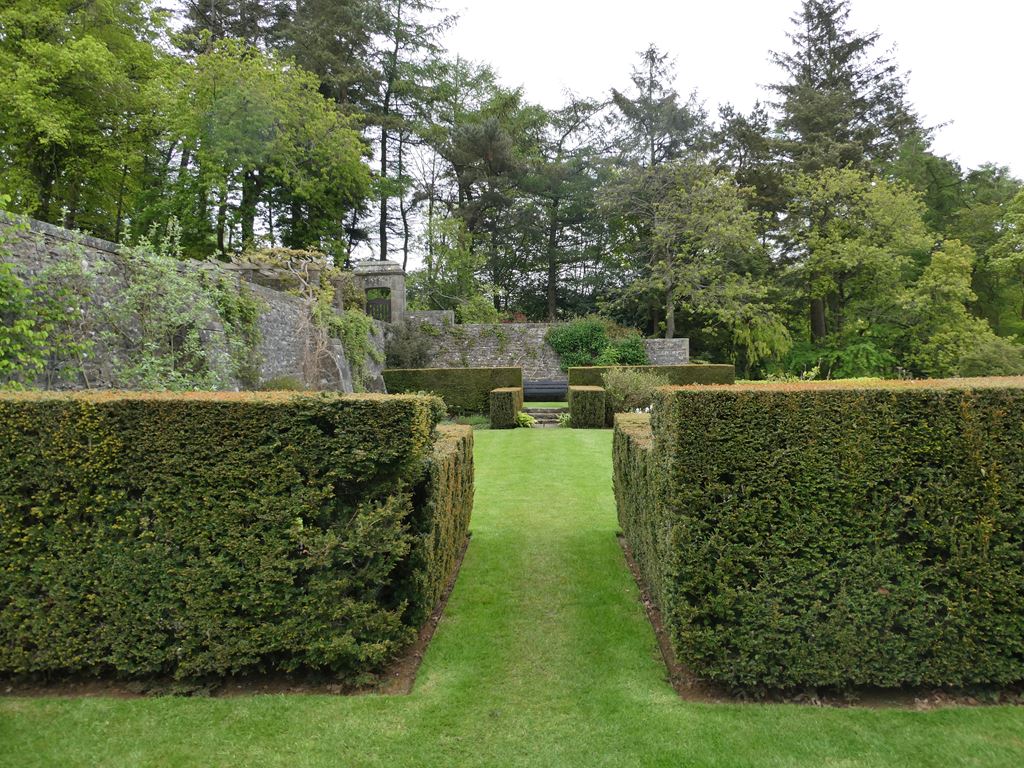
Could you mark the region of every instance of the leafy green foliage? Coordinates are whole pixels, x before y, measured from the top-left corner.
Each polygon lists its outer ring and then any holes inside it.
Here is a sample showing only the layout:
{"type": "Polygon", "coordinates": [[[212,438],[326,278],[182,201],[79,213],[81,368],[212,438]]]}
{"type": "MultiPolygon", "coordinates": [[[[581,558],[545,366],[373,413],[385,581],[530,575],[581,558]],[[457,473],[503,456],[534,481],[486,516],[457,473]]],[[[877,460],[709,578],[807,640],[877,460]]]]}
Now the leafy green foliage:
{"type": "Polygon", "coordinates": [[[536,419],[530,414],[523,412],[518,412],[516,415],[516,426],[522,428],[533,428],[536,424],[536,419]]]}
{"type": "Polygon", "coordinates": [[[621,525],[661,611],[679,658],[697,674],[746,691],[801,686],[875,686],[1004,684],[1024,680],[1024,665],[1015,633],[1024,609],[1024,573],[1020,561],[1024,455],[1019,426],[1024,414],[1024,380],[980,380],[915,383],[804,383],[658,392],[652,419],[653,434],[636,421],[620,422],[615,448],[615,482],[621,525]]]}
{"type": "Polygon", "coordinates": [[[428,392],[441,397],[451,414],[486,414],[489,410],[489,395],[492,390],[506,387],[523,388],[522,368],[459,368],[437,369],[389,369],[384,370],[383,375],[388,391],[394,393],[428,392]]]}
{"type": "Polygon", "coordinates": [[[422,368],[430,362],[434,343],[433,327],[428,324],[406,319],[401,322],[391,324],[387,331],[385,347],[385,358],[387,366],[393,368],[422,368]]]}
{"type": "Polygon", "coordinates": [[[6,674],[47,673],[191,678],[256,670],[325,670],[353,683],[367,679],[408,642],[438,596],[464,540],[472,496],[471,443],[467,431],[451,433],[434,448],[435,409],[429,398],[309,397],[286,395],[108,395],[65,397],[0,397],[0,504],[6,510],[1,522],[0,562],[7,577],[0,588],[0,669],[6,674]]]}
{"type": "Polygon", "coordinates": [[[384,355],[373,342],[377,331],[373,319],[359,309],[347,309],[340,313],[333,310],[333,297],[329,291],[323,291],[317,305],[319,311],[315,316],[318,322],[324,323],[330,335],[341,341],[346,358],[351,368],[354,388],[357,392],[366,391],[369,381],[368,359],[380,364],[385,360],[384,355]]]}
{"type": "Polygon", "coordinates": [[[10,264],[0,262],[0,381],[7,388],[18,388],[22,381],[32,382],[43,370],[47,357],[46,343],[49,337],[49,325],[37,323],[32,300],[33,293],[14,272],[10,264]]]}
{"type": "Polygon", "coordinates": [[[80,4],[69,0],[11,0],[0,9],[0,70],[7,74],[0,95],[0,188],[10,193],[13,210],[72,227],[82,226],[112,238],[120,236],[125,202],[144,188],[153,137],[162,131],[159,123],[167,118],[162,99],[162,81],[174,63],[157,42],[164,27],[163,14],[145,0],[80,4]]]}
{"type": "Polygon", "coordinates": [[[591,365],[646,364],[647,357],[642,338],[634,331],[620,327],[606,318],[595,315],[576,319],[553,327],[545,334],[545,340],[560,356],[562,369],[567,370],[571,367],[591,365]]]}
{"type": "Polygon", "coordinates": [[[635,368],[611,368],[602,375],[606,401],[607,426],[612,426],[614,414],[634,412],[638,410],[649,410],[652,406],[657,389],[670,383],[668,377],[658,373],[658,368],[639,369],[635,368]]]}

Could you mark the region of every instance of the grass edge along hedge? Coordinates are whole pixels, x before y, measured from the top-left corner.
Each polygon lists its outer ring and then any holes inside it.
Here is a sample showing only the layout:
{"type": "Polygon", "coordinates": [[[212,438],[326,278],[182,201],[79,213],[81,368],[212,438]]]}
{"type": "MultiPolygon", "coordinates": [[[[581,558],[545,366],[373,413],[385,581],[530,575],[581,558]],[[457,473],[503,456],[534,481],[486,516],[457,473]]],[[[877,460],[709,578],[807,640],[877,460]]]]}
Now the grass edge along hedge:
{"type": "Polygon", "coordinates": [[[755,690],[803,687],[1004,685],[1024,680],[1024,378],[956,381],[748,385],[726,388],[663,388],[658,394],[648,434],[640,417],[616,417],[614,483],[621,526],[665,622],[678,657],[697,674],[734,688],[755,690]]]}
{"type": "Polygon", "coordinates": [[[524,393],[522,387],[506,387],[493,389],[489,395],[489,410],[490,428],[495,429],[510,429],[518,427],[517,417],[524,404],[524,393]]]}
{"type": "Polygon", "coordinates": [[[570,412],[570,426],[577,429],[601,429],[606,427],[606,403],[605,390],[599,386],[570,386],[568,390],[568,404],[570,412]]]}
{"type": "Polygon", "coordinates": [[[435,394],[443,398],[449,412],[456,415],[475,414],[487,414],[489,410],[489,394],[494,388],[523,387],[522,369],[515,367],[493,368],[445,368],[423,369],[384,369],[383,376],[388,391],[394,393],[406,393],[427,392],[435,394]]]}
{"type": "Polygon", "coordinates": [[[350,683],[365,683],[412,640],[446,580],[464,539],[472,502],[472,433],[435,430],[439,411],[436,397],[301,395],[290,393],[110,393],[64,395],[0,394],[0,675],[200,678],[247,672],[322,671],[350,683]]]}
{"type": "Polygon", "coordinates": [[[730,364],[688,364],[684,365],[608,366],[572,367],[568,369],[569,386],[601,386],[603,382],[603,375],[612,368],[628,368],[657,374],[673,385],[700,385],[733,384],[735,380],[735,366],[730,364]]]}

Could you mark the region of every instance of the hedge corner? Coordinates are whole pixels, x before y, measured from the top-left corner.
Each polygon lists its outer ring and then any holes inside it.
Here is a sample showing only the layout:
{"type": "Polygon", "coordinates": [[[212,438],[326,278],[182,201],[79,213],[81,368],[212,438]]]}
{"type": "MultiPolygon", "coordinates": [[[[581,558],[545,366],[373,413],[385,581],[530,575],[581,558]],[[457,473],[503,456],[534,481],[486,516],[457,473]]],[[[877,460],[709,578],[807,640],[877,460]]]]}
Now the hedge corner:
{"type": "Polygon", "coordinates": [[[492,390],[489,395],[490,425],[492,429],[512,429],[518,426],[517,414],[522,410],[524,400],[523,389],[519,387],[504,387],[492,390]]]}
{"type": "Polygon", "coordinates": [[[598,386],[569,386],[568,400],[572,427],[582,429],[600,429],[605,427],[606,423],[605,390],[598,386]]]}

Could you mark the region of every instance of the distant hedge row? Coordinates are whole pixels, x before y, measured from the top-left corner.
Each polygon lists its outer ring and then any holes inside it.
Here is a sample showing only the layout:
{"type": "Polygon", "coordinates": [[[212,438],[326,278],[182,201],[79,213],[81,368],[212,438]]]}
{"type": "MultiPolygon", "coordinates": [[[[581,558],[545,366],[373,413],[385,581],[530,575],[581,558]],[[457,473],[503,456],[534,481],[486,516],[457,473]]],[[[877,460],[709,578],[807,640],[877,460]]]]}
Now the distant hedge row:
{"type": "Polygon", "coordinates": [[[386,369],[383,374],[388,391],[394,393],[430,392],[443,398],[450,414],[487,414],[489,410],[489,393],[495,388],[523,387],[522,368],[501,368],[393,369],[386,369]]]}
{"type": "Polygon", "coordinates": [[[518,427],[518,415],[524,404],[524,393],[521,387],[507,387],[492,390],[489,395],[489,412],[490,428],[495,429],[511,429],[518,427]]]}
{"type": "Polygon", "coordinates": [[[1024,680],[1024,378],[915,384],[759,386],[709,390],[670,388],[659,391],[649,428],[639,416],[617,416],[615,440],[615,486],[621,525],[667,625],[676,652],[697,674],[739,688],[1002,684],[1024,680]]]}
{"type": "Polygon", "coordinates": [[[735,365],[719,365],[687,364],[689,365],[637,366],[605,366],[573,367],[568,369],[569,386],[603,386],[603,375],[613,367],[627,368],[656,374],[673,385],[714,384],[733,384],[735,380],[735,365]]]}
{"type": "Polygon", "coordinates": [[[251,671],[321,670],[353,683],[365,680],[410,642],[447,580],[465,536],[472,502],[471,432],[435,432],[439,403],[430,397],[305,396],[271,394],[0,396],[0,674],[89,675],[193,678],[251,671]]]}
{"type": "Polygon", "coordinates": [[[568,402],[570,413],[570,425],[576,429],[600,429],[606,427],[606,403],[605,390],[598,386],[570,386],[568,392],[568,402]]]}

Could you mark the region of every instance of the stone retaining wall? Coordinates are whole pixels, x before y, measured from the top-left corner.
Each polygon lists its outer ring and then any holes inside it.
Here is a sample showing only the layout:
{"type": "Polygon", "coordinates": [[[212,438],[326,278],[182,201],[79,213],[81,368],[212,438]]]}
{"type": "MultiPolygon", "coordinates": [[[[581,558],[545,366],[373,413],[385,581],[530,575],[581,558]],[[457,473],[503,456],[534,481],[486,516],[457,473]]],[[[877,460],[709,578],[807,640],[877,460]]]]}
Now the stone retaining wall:
{"type": "MultiPolygon", "coordinates": [[[[545,342],[545,335],[554,324],[546,323],[470,324],[456,325],[431,323],[436,327],[431,360],[427,367],[438,368],[471,367],[522,367],[525,381],[550,380],[566,380],[566,374],[561,368],[561,357],[545,342]]],[[[681,365],[689,362],[689,339],[648,339],[644,342],[651,365],[681,365]]]]}
{"type": "Polygon", "coordinates": [[[560,356],[543,340],[551,325],[547,323],[518,323],[514,324],[466,324],[437,327],[431,362],[427,367],[440,368],[468,367],[473,368],[522,367],[524,380],[565,379],[566,375],[561,369],[560,356]]]}
{"type": "MultiPolygon", "coordinates": [[[[259,319],[261,338],[259,348],[261,380],[288,378],[308,384],[316,380],[321,388],[350,392],[353,388],[352,371],[340,342],[332,339],[317,371],[308,371],[306,347],[310,339],[306,314],[299,297],[246,280],[245,286],[263,301],[265,308],[259,319]]],[[[119,246],[114,243],[87,236],[32,219],[16,220],[0,212],[0,258],[15,265],[19,274],[30,277],[63,260],[78,258],[90,263],[112,261],[118,258],[119,246]]],[[[89,386],[109,386],[112,373],[109,360],[96,359],[87,372],[89,386]]],[[[223,347],[223,330],[215,318],[211,318],[209,326],[202,329],[203,339],[212,347],[223,347]]],[[[382,366],[368,359],[372,390],[383,391],[382,366]]],[[[40,385],[49,386],[84,386],[86,381],[62,382],[51,377],[40,385]]],[[[243,279],[238,271],[222,270],[224,278],[242,283],[243,279]]],[[[374,346],[383,351],[383,332],[379,327],[374,335],[374,346]]],[[[218,269],[214,262],[203,262],[204,268],[218,269]]],[[[117,286],[110,286],[108,290],[117,290],[117,286]]]]}

